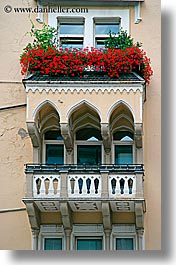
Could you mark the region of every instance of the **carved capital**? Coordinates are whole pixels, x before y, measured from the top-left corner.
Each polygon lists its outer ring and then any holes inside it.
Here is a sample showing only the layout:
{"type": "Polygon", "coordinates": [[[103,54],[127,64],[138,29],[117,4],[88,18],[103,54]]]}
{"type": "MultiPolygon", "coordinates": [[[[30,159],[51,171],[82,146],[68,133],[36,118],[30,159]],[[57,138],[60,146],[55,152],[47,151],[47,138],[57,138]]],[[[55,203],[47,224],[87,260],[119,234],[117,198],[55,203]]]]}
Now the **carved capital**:
{"type": "Polygon", "coordinates": [[[107,154],[110,153],[111,149],[111,139],[110,134],[109,127],[108,123],[101,123],[101,133],[103,141],[104,149],[107,154]]]}
{"type": "Polygon", "coordinates": [[[142,127],[142,123],[135,123],[135,138],[136,148],[142,148],[142,134],[143,128],[142,127]]]}
{"type": "Polygon", "coordinates": [[[39,147],[41,142],[40,135],[37,127],[35,122],[27,122],[27,126],[29,135],[31,139],[33,146],[34,147],[39,147]]]}
{"type": "Polygon", "coordinates": [[[69,124],[67,123],[60,123],[61,128],[61,132],[64,142],[65,145],[68,153],[71,153],[73,149],[73,145],[72,138],[69,127],[69,124]]]}

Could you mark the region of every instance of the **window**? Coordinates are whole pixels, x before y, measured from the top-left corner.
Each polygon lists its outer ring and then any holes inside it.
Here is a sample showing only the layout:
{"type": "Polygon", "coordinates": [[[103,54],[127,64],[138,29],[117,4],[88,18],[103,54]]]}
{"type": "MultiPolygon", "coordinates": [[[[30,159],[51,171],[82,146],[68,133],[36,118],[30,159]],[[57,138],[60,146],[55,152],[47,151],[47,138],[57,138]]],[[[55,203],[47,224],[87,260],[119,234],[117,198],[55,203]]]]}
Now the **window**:
{"type": "Polygon", "coordinates": [[[133,160],[132,145],[116,145],[115,148],[115,164],[133,164],[133,160]]]}
{"type": "Polygon", "coordinates": [[[137,241],[136,228],[134,224],[116,224],[112,225],[112,239],[113,237],[112,245],[112,249],[117,250],[133,250],[137,249],[137,241]]]}
{"type": "Polygon", "coordinates": [[[44,241],[44,250],[62,250],[62,239],[60,238],[45,238],[44,241]]]}
{"type": "Polygon", "coordinates": [[[133,152],[133,143],[134,135],[132,132],[128,131],[117,131],[117,132],[113,134],[114,146],[114,163],[117,164],[133,164],[134,157],[133,152]]]}
{"type": "Polygon", "coordinates": [[[101,146],[99,145],[78,145],[77,148],[77,164],[87,164],[91,165],[100,164],[101,162],[101,146]]]}
{"type": "Polygon", "coordinates": [[[61,44],[62,47],[65,48],[81,48],[83,47],[84,39],[84,19],[82,18],[77,18],[79,19],[73,18],[60,18],[59,21],[59,37],[61,44]]]}
{"type": "Polygon", "coordinates": [[[64,148],[63,139],[60,130],[50,130],[52,131],[47,131],[44,135],[44,148],[45,156],[44,154],[45,163],[48,164],[64,164],[64,148]]]}
{"type": "Polygon", "coordinates": [[[83,128],[85,129],[81,129],[76,132],[77,156],[77,164],[85,164],[94,165],[101,164],[102,162],[102,148],[101,143],[102,139],[100,130],[93,128],[83,128]]]}
{"type": "Polygon", "coordinates": [[[116,250],[132,250],[134,249],[133,242],[133,238],[116,238],[116,250]]]}
{"type": "Polygon", "coordinates": [[[65,237],[64,230],[64,229],[62,225],[54,224],[48,224],[46,225],[41,225],[40,227],[40,231],[38,239],[38,249],[41,250],[65,250],[65,242],[64,235],[65,237]]]}
{"type": "Polygon", "coordinates": [[[77,238],[77,250],[102,250],[102,239],[100,238],[77,238]]]}
{"type": "Polygon", "coordinates": [[[64,162],[64,147],[63,145],[53,144],[46,144],[46,164],[63,164],[64,162]]]}
{"type": "Polygon", "coordinates": [[[106,39],[109,35],[110,32],[116,34],[118,34],[120,29],[120,18],[94,18],[94,25],[95,47],[98,48],[102,48],[106,39]]]}

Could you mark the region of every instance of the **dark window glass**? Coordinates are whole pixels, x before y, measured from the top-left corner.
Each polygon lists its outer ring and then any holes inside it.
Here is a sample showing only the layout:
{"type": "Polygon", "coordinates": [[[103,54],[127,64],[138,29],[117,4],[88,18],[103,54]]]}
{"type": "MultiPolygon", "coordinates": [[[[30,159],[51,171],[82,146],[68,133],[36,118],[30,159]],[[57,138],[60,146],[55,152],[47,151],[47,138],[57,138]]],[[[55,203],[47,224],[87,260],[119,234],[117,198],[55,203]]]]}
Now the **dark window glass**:
{"type": "Polygon", "coordinates": [[[133,239],[131,238],[117,238],[116,241],[116,250],[133,250],[133,239]]]}
{"type": "Polygon", "coordinates": [[[97,164],[101,164],[101,146],[99,145],[79,145],[77,148],[77,163],[80,164],[87,164],[92,165],[97,164]]]}
{"type": "Polygon", "coordinates": [[[61,131],[59,130],[54,130],[52,131],[47,131],[45,134],[45,140],[63,140],[63,138],[61,134],[61,131]]]}
{"type": "Polygon", "coordinates": [[[82,140],[91,141],[102,140],[102,138],[100,130],[99,130],[92,128],[85,128],[83,129],[82,129],[76,132],[76,140],[82,140]]]}
{"type": "Polygon", "coordinates": [[[111,32],[112,33],[118,33],[119,31],[119,26],[120,28],[119,24],[115,23],[109,24],[100,24],[96,23],[95,26],[95,33],[98,34],[102,34],[106,35],[104,34],[109,34],[110,30],[111,32]]]}
{"type": "Polygon", "coordinates": [[[77,250],[102,250],[102,239],[77,239],[77,250]]]}
{"type": "Polygon", "coordinates": [[[116,145],[115,148],[115,164],[133,164],[133,160],[132,145],[116,145]]]}
{"type": "Polygon", "coordinates": [[[45,238],[44,249],[45,250],[62,250],[62,239],[60,238],[45,238]]]}
{"type": "Polygon", "coordinates": [[[117,132],[113,134],[113,138],[114,140],[125,141],[132,141],[134,138],[134,134],[132,132],[126,131],[117,131],[117,132]]]}
{"type": "Polygon", "coordinates": [[[46,144],[46,164],[64,164],[64,147],[63,145],[51,144],[46,144]]]}
{"type": "Polygon", "coordinates": [[[75,34],[73,35],[80,34],[84,34],[84,25],[82,24],[71,24],[61,23],[60,26],[60,34],[75,34]]]}

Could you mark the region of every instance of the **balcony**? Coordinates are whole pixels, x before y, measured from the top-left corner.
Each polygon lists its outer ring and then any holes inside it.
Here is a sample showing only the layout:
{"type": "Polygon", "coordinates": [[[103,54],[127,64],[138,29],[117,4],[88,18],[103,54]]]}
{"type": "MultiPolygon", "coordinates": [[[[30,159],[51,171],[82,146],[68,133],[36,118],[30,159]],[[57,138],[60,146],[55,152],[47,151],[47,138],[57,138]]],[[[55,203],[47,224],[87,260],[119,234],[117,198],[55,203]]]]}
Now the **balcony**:
{"type": "Polygon", "coordinates": [[[26,193],[23,201],[26,205],[28,215],[32,229],[37,231],[40,227],[40,224],[43,217],[50,218],[46,220],[52,220],[53,216],[60,216],[65,229],[72,229],[72,223],[76,222],[74,213],[79,214],[84,213],[85,218],[83,222],[87,221],[86,216],[90,214],[95,223],[96,214],[101,217],[102,223],[106,229],[112,229],[112,220],[117,218],[117,214],[122,217],[122,219],[127,217],[136,222],[136,227],[143,228],[143,214],[146,210],[145,207],[145,201],[143,193],[143,186],[144,170],[142,164],[130,165],[61,165],[31,164],[27,164],[25,169],[26,177],[26,193]]]}
{"type": "Polygon", "coordinates": [[[143,180],[144,170],[142,164],[132,165],[56,165],[34,164],[27,164],[25,172],[26,174],[26,198],[43,199],[61,199],[65,198],[70,199],[98,199],[100,200],[104,198],[110,199],[123,198],[143,198],[143,180]]]}

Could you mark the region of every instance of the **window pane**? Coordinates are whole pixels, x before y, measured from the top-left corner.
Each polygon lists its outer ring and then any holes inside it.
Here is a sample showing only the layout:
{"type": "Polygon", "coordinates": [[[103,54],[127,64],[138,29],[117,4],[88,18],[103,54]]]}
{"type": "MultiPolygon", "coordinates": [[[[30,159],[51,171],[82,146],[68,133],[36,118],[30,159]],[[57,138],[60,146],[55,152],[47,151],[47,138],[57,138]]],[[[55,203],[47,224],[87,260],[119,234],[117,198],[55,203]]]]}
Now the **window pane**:
{"type": "Polygon", "coordinates": [[[134,138],[134,134],[132,132],[126,131],[117,131],[117,132],[113,134],[113,138],[114,140],[125,141],[133,141],[134,138]]]}
{"type": "Polygon", "coordinates": [[[46,164],[64,164],[64,147],[63,145],[51,144],[47,144],[46,147],[46,164]]]}
{"type": "Polygon", "coordinates": [[[115,148],[115,164],[133,164],[133,160],[132,145],[116,145],[115,148]]]}
{"type": "Polygon", "coordinates": [[[131,238],[117,238],[116,241],[116,250],[133,250],[133,239],[131,238]]]}
{"type": "Polygon", "coordinates": [[[45,140],[63,140],[63,138],[61,134],[61,131],[60,130],[56,130],[54,131],[47,131],[45,134],[45,140]]]}
{"type": "Polygon", "coordinates": [[[62,239],[60,238],[45,238],[44,249],[45,250],[62,250],[62,239]]]}
{"type": "Polygon", "coordinates": [[[92,165],[97,164],[101,164],[101,146],[99,145],[82,145],[77,147],[77,163],[80,164],[87,164],[92,165]]]}
{"type": "Polygon", "coordinates": [[[101,48],[105,48],[105,42],[106,38],[102,39],[100,39],[96,38],[96,48],[100,49],[101,48]]]}
{"type": "Polygon", "coordinates": [[[92,128],[83,128],[85,129],[81,129],[76,132],[76,140],[81,140],[92,141],[90,140],[95,141],[102,140],[102,138],[100,130],[99,130],[92,128]]]}
{"type": "Polygon", "coordinates": [[[78,49],[83,48],[83,42],[79,43],[75,42],[67,42],[69,43],[65,42],[62,42],[62,48],[77,48],[78,49]]]}
{"type": "Polygon", "coordinates": [[[110,30],[112,33],[118,33],[119,31],[119,24],[96,24],[95,27],[95,33],[98,34],[109,34],[110,30]]]}
{"type": "Polygon", "coordinates": [[[84,25],[82,24],[66,24],[62,23],[64,24],[60,24],[60,34],[67,34],[65,35],[70,34],[84,34],[84,25]]]}
{"type": "Polygon", "coordinates": [[[77,242],[77,250],[102,250],[102,239],[78,239],[77,242]]]}

